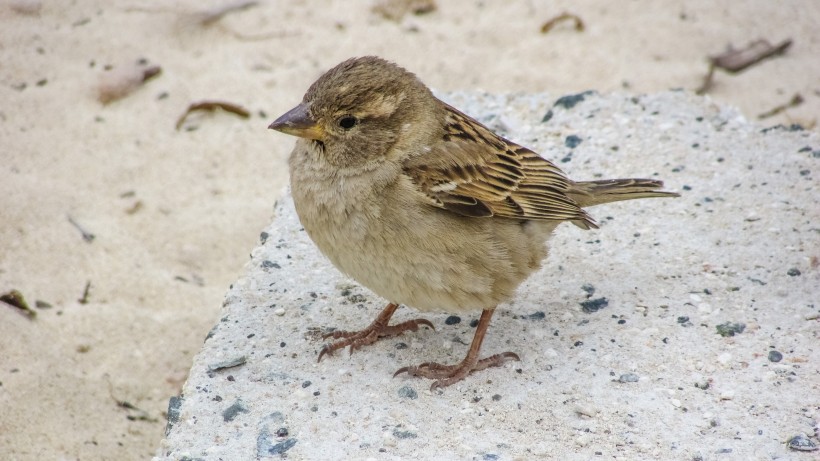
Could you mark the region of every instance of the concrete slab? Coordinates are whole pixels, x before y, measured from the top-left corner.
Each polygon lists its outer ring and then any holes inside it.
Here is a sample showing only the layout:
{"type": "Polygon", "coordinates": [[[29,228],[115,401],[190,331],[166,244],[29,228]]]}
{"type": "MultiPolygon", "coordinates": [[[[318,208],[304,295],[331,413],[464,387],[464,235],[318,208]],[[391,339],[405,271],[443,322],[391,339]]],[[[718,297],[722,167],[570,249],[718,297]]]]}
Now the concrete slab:
{"type": "MultiPolygon", "coordinates": [[[[588,232],[569,225],[561,226],[552,240],[552,254],[541,270],[520,287],[518,297],[498,309],[483,348],[485,354],[512,350],[523,360],[475,374],[455,386],[431,393],[428,380],[391,376],[400,367],[426,361],[455,362],[463,358],[479,313],[452,319],[448,313],[426,315],[437,327],[382,341],[350,356],[346,352],[315,362],[322,343],[318,336],[329,328],[354,329],[366,326],[386,303],[335,270],[314,247],[299,224],[289,195],[278,200],[275,221],[266,229],[242,276],[228,291],[221,316],[195,360],[181,398],[173,400],[167,437],[162,443],[157,460],[308,459],[809,459],[787,443],[803,433],[802,443],[815,444],[820,405],[820,212],[817,173],[820,162],[820,135],[787,127],[764,129],[743,119],[738,112],[682,91],[652,95],[587,94],[561,99],[548,95],[446,94],[445,99],[509,138],[533,148],[559,164],[574,179],[656,176],[682,195],[680,199],[634,201],[591,208],[602,229],[588,232]]],[[[401,308],[395,321],[418,317],[413,309],[401,308]]],[[[291,142],[272,133],[271,142],[291,142]]]]}

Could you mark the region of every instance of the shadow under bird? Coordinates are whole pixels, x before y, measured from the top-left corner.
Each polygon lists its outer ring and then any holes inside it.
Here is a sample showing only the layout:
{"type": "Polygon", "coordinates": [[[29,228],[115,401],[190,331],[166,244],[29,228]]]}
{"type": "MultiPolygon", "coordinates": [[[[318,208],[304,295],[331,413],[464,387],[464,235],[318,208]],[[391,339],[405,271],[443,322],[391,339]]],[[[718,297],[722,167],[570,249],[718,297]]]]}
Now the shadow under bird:
{"type": "Polygon", "coordinates": [[[679,196],[672,192],[661,191],[662,181],[647,179],[572,181],[555,165],[529,149],[497,135],[477,121],[436,98],[413,73],[380,58],[370,56],[346,60],[321,76],[308,90],[301,103],[270,124],[271,129],[299,137],[289,159],[290,182],[295,208],[304,229],[323,254],[341,271],[390,302],[375,320],[362,331],[335,331],[325,336],[336,340],[322,348],[319,359],[347,346],[354,350],[383,338],[417,330],[421,325],[434,327],[427,319],[415,319],[390,326],[389,321],[401,303],[423,311],[461,312],[482,309],[475,335],[463,361],[450,365],[428,362],[401,368],[394,375],[405,373],[434,380],[431,388],[445,387],[464,379],[470,373],[520,358],[513,351],[481,358],[479,353],[496,306],[512,297],[517,286],[540,267],[548,252],[548,240],[556,226],[566,220],[585,230],[598,227],[583,207],[630,199],[679,196]]]}

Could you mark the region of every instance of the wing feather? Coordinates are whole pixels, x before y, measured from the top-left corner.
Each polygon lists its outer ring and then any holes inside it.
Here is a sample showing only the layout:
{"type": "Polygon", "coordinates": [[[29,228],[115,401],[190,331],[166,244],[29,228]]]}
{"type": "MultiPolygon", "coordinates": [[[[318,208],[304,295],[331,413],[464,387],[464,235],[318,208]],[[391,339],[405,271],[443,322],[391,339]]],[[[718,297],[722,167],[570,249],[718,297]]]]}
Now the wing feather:
{"type": "Polygon", "coordinates": [[[571,182],[557,166],[528,149],[496,135],[489,129],[450,106],[446,106],[446,126],[443,140],[424,154],[404,161],[404,171],[427,197],[432,205],[464,216],[573,221],[584,227],[597,227],[591,217],[567,194],[571,182]]]}

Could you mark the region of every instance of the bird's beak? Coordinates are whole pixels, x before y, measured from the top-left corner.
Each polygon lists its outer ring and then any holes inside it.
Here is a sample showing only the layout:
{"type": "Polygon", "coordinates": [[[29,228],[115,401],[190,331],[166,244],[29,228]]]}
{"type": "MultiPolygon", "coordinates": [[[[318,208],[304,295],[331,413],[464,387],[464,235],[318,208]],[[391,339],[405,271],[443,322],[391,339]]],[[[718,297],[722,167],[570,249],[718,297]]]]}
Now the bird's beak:
{"type": "Polygon", "coordinates": [[[321,141],[325,138],[325,132],[321,127],[310,115],[308,111],[309,105],[302,103],[282,115],[269,125],[269,128],[288,134],[303,138],[321,141]]]}

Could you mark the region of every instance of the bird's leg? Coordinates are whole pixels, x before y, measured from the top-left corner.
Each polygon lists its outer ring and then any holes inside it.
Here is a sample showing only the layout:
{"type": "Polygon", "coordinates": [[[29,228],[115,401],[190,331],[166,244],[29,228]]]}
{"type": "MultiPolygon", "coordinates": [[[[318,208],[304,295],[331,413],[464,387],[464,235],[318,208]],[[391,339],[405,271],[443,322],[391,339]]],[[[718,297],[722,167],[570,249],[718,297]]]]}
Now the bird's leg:
{"type": "Polygon", "coordinates": [[[418,376],[436,380],[431,386],[431,390],[451,385],[463,379],[474,371],[478,371],[490,367],[500,366],[509,360],[520,360],[519,356],[512,352],[507,352],[490,356],[483,359],[478,359],[480,349],[494,311],[493,309],[484,309],[481,316],[469,350],[465,358],[457,365],[443,365],[432,362],[427,362],[416,366],[404,367],[396,371],[394,377],[405,372],[412,376],[418,376]]]}
{"type": "Polygon", "coordinates": [[[396,336],[401,334],[405,331],[417,331],[420,325],[425,325],[435,330],[433,324],[429,321],[422,318],[407,321],[391,326],[387,324],[399,305],[391,302],[382,311],[370,325],[361,331],[334,331],[323,336],[323,339],[332,338],[341,340],[330,343],[324,346],[319,354],[317,361],[320,361],[324,355],[332,355],[333,352],[344,347],[350,346],[350,353],[363,346],[371,344],[382,338],[396,336]]]}

